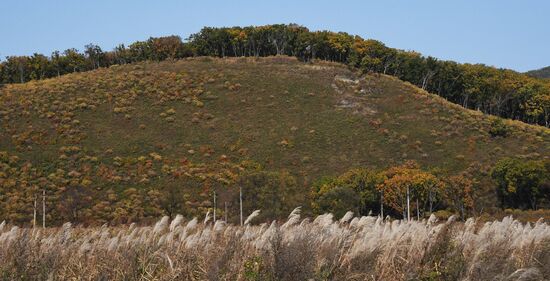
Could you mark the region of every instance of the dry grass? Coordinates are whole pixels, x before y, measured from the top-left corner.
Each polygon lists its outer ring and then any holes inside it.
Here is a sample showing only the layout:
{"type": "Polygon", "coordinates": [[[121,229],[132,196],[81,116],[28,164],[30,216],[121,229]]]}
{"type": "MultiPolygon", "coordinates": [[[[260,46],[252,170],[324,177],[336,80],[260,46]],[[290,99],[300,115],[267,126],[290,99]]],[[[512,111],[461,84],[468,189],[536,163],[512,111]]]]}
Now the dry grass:
{"type": "Polygon", "coordinates": [[[336,221],[331,214],[320,215],[313,220],[300,218],[299,210],[295,210],[284,223],[238,226],[225,224],[221,221],[212,222],[209,217],[201,223],[196,219],[186,221],[179,215],[171,221],[166,216],[152,226],[136,226],[87,228],[75,227],[68,223],[58,228],[34,229],[0,226],[0,279],[5,280],[548,280],[550,276],[550,226],[541,220],[534,224],[523,224],[508,217],[500,221],[481,223],[471,219],[464,223],[456,222],[452,219],[439,223],[433,216],[427,221],[390,221],[375,217],[355,217],[349,214],[336,221]]]}
{"type": "MultiPolygon", "coordinates": [[[[137,63],[3,87],[0,92],[0,217],[17,225],[29,225],[32,219],[34,197],[38,189],[47,188],[48,225],[60,225],[65,221],[88,224],[145,222],[167,213],[184,213],[189,216],[203,216],[208,208],[211,188],[230,190],[243,169],[259,165],[267,171],[289,171],[306,194],[311,183],[325,176],[337,175],[354,168],[385,169],[413,159],[426,169],[436,169],[447,176],[468,173],[475,181],[476,210],[499,206],[488,170],[501,158],[510,157],[539,160],[550,156],[550,129],[514,121],[503,121],[510,132],[506,137],[491,137],[494,118],[475,111],[465,109],[390,76],[354,73],[341,64],[323,62],[303,63],[289,57],[220,59],[204,57],[173,61],[137,63]],[[182,194],[178,211],[153,203],[166,192],[166,186],[178,186],[182,194]]],[[[294,196],[299,205],[310,205],[304,196],[294,196]]],[[[263,217],[270,212],[265,206],[263,217]]]]}

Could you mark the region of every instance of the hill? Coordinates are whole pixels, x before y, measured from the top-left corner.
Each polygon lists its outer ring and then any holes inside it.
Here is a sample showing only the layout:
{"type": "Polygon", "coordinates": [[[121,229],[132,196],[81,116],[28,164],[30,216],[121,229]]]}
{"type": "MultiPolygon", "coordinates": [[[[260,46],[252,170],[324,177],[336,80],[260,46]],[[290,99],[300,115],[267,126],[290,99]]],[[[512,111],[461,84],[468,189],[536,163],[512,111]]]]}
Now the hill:
{"type": "MultiPolygon", "coordinates": [[[[165,214],[198,215],[211,207],[212,190],[217,190],[220,213],[228,203],[230,211],[238,207],[234,196],[240,174],[250,170],[281,171],[276,177],[299,190],[296,204],[307,204],[307,193],[312,182],[326,175],[336,175],[354,167],[385,168],[413,159],[423,167],[449,176],[465,172],[475,179],[479,201],[488,207],[497,205],[494,188],[487,174],[496,162],[503,157],[511,156],[529,159],[548,159],[550,139],[549,129],[509,120],[503,120],[461,107],[390,76],[380,74],[362,75],[340,64],[324,62],[304,63],[290,57],[279,56],[266,58],[236,58],[220,59],[205,57],[159,62],[144,62],[107,68],[21,84],[6,85],[0,89],[0,155],[1,215],[14,222],[31,222],[34,202],[46,190],[47,220],[52,223],[67,221],[96,223],[137,221],[165,214]],[[493,134],[496,125],[505,129],[505,137],[493,134]]],[[[229,218],[237,218],[233,211],[229,218]]]]}
{"type": "Polygon", "coordinates": [[[526,74],[532,77],[539,78],[550,78],[550,65],[549,67],[545,67],[540,69],[528,71],[526,74]]]}
{"type": "Polygon", "coordinates": [[[147,61],[161,61],[203,56],[220,57],[265,57],[279,55],[293,56],[303,61],[322,60],[341,63],[365,73],[377,73],[391,75],[462,106],[489,114],[533,124],[550,127],[550,83],[509,69],[499,69],[481,64],[462,64],[452,61],[440,60],[428,55],[392,48],[377,40],[363,38],[343,32],[323,31],[312,31],[303,26],[292,24],[273,24],[273,25],[237,27],[205,27],[184,41],[178,36],[152,37],[144,41],[137,41],[127,46],[121,44],[108,51],[104,51],[97,45],[87,44],[81,53],[73,48],[47,56],[36,53],[31,56],[8,56],[4,61],[0,61],[0,85],[25,82],[56,77],[70,73],[88,71],[104,67],[147,61]]]}

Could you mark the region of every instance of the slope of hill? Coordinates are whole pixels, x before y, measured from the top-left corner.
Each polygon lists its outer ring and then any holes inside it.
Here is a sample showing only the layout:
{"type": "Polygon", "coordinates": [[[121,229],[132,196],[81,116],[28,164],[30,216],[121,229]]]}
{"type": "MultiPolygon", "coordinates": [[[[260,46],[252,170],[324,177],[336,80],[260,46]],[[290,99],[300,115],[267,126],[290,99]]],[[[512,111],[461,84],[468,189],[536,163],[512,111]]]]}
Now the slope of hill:
{"type": "Polygon", "coordinates": [[[235,191],[235,182],[240,172],[251,169],[286,170],[298,179],[297,186],[306,193],[311,182],[325,175],[333,175],[354,167],[387,167],[413,159],[426,168],[436,168],[445,175],[467,171],[478,180],[480,194],[492,205],[496,204],[488,173],[493,164],[502,157],[513,156],[529,159],[546,159],[550,154],[550,129],[508,120],[502,121],[507,131],[507,137],[494,137],[490,133],[497,119],[453,104],[390,76],[376,75],[361,76],[342,65],[329,63],[303,63],[288,57],[219,59],[205,57],[156,63],[148,62],[114,67],[21,84],[6,85],[0,91],[0,184],[3,188],[0,200],[2,215],[12,221],[31,222],[34,200],[46,190],[49,222],[80,221],[106,222],[118,217],[133,221],[146,217],[158,217],[160,208],[165,213],[200,214],[210,205],[211,190],[221,192],[220,202],[232,200],[226,191],[235,191]],[[182,204],[174,196],[186,198],[182,204]]]}
{"type": "Polygon", "coordinates": [[[303,61],[322,60],[342,63],[366,73],[380,73],[392,75],[464,107],[485,113],[541,126],[550,127],[549,83],[509,69],[499,69],[481,64],[462,64],[452,61],[439,60],[433,57],[413,51],[406,51],[389,47],[377,40],[366,39],[343,32],[321,31],[311,31],[306,27],[294,24],[275,24],[271,25],[238,27],[205,27],[190,36],[186,42],[177,36],[152,37],[144,41],[137,41],[127,46],[120,44],[111,51],[103,51],[99,46],[92,44],[85,45],[82,53],[73,48],[47,56],[35,53],[31,56],[7,56],[5,61],[0,61],[0,87],[4,84],[19,83],[50,78],[70,73],[94,70],[98,68],[147,61],[160,61],[202,56],[221,57],[263,57],[279,55],[294,56],[303,61]]]}
{"type": "Polygon", "coordinates": [[[550,78],[550,66],[539,69],[529,71],[524,74],[526,74],[532,77],[539,78],[550,78]]]}

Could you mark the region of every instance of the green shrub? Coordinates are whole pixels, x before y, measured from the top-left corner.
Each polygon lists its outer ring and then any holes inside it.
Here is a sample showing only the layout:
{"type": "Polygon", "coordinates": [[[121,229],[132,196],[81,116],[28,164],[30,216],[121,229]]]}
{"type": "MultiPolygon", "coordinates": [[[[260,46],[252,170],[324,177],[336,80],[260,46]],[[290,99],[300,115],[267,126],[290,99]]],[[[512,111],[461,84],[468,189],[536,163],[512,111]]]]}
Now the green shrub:
{"type": "Polygon", "coordinates": [[[504,137],[508,136],[510,132],[510,128],[504,123],[502,119],[495,119],[491,124],[490,131],[489,129],[489,134],[493,137],[504,137]]]}

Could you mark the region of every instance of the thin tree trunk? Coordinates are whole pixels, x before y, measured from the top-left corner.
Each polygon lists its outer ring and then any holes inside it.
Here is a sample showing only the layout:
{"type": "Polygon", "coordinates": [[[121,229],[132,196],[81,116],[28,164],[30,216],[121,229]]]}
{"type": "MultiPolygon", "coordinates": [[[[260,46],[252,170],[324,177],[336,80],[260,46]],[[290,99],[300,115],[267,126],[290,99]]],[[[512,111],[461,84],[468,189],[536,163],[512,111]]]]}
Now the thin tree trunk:
{"type": "Polygon", "coordinates": [[[214,205],[213,214],[213,221],[215,224],[216,220],[216,193],[214,190],[213,195],[213,204],[214,202],[213,207],[214,205]]]}
{"type": "Polygon", "coordinates": [[[429,208],[430,216],[433,211],[433,197],[432,192],[430,189],[429,198],[429,208]]]}
{"type": "Polygon", "coordinates": [[[242,188],[240,185],[239,189],[239,193],[240,207],[240,223],[242,227],[243,224],[243,212],[242,195],[242,188]]]}
{"type": "Polygon", "coordinates": [[[420,220],[419,201],[417,197],[416,201],[417,217],[418,222],[420,220]]]}
{"type": "Polygon", "coordinates": [[[403,206],[402,215],[403,213],[403,220],[406,220],[407,219],[406,212],[405,202],[402,200],[402,202],[401,202],[403,206]]]}
{"type": "Polygon", "coordinates": [[[24,68],[20,67],[20,82],[23,83],[24,83],[24,74],[23,69],[24,68]]]}
{"type": "Polygon", "coordinates": [[[410,190],[408,186],[407,188],[407,192],[406,190],[407,194],[406,194],[407,196],[407,221],[410,221],[410,190]]]}
{"type": "Polygon", "coordinates": [[[34,199],[34,203],[33,218],[33,228],[37,227],[36,226],[37,210],[37,197],[35,193],[34,199]]]}
{"type": "Polygon", "coordinates": [[[45,199],[45,189],[43,190],[42,201],[42,227],[45,228],[46,222],[45,224],[46,216],[45,199]]]}
{"type": "Polygon", "coordinates": [[[382,220],[384,218],[384,214],[383,201],[383,189],[381,192],[381,198],[380,202],[381,212],[380,212],[382,220]]]}

